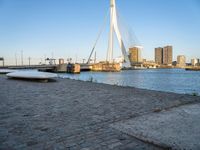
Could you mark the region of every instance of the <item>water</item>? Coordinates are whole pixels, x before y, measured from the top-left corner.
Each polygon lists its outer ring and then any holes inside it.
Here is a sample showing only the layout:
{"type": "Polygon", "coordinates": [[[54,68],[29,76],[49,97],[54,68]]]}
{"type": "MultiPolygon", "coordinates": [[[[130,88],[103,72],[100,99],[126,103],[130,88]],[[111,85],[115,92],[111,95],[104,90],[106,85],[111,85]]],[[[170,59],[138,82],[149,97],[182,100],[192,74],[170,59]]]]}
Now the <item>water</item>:
{"type": "Polygon", "coordinates": [[[114,85],[127,86],[135,87],[145,89],[170,92],[179,93],[189,94],[198,93],[200,96],[200,72],[196,71],[186,71],[183,69],[148,69],[146,70],[129,70],[118,72],[112,72],[108,73],[104,72],[80,72],[82,73],[77,75],[69,74],[60,74],[61,77],[66,78],[74,79],[78,80],[82,80],[86,81],[93,80],[94,82],[110,84],[114,85]]]}

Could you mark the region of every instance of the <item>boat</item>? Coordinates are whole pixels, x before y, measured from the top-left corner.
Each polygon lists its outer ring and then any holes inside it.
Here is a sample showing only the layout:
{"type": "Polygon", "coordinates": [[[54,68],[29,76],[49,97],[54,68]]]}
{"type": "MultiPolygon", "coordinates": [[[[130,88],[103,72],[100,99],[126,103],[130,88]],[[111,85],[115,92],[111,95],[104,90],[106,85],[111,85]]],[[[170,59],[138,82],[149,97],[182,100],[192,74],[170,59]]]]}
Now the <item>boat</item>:
{"type": "Polygon", "coordinates": [[[58,76],[57,74],[44,72],[34,71],[15,71],[17,72],[12,72],[5,75],[9,78],[21,79],[32,80],[38,80],[42,81],[47,82],[51,79],[57,78],[58,76]]]}
{"type": "Polygon", "coordinates": [[[9,69],[0,69],[0,74],[5,74],[17,71],[19,70],[9,69]]]}

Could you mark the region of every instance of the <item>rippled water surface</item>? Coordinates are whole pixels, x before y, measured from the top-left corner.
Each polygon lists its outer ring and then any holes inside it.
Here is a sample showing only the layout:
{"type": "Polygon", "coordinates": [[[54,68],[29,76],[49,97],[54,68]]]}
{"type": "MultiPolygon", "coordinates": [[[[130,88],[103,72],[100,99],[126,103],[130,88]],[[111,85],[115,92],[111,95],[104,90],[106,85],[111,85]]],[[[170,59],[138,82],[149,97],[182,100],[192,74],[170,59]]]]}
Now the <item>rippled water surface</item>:
{"type": "Polygon", "coordinates": [[[77,75],[67,74],[60,74],[61,77],[74,79],[87,81],[91,80],[95,82],[102,83],[112,84],[126,86],[130,86],[139,88],[170,92],[181,93],[185,93],[189,94],[196,93],[200,94],[200,72],[196,71],[186,71],[183,69],[150,69],[146,70],[129,70],[118,72],[109,73],[103,72],[80,72],[82,73],[77,75]]]}

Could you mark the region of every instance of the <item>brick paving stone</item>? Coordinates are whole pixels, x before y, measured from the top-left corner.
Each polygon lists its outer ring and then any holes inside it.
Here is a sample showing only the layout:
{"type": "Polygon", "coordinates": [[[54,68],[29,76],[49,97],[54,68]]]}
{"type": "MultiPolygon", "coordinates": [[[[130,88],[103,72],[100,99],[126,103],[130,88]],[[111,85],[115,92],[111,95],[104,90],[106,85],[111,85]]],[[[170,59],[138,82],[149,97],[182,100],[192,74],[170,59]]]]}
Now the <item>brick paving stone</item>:
{"type": "Polygon", "coordinates": [[[125,87],[120,87],[108,85],[64,79],[58,79],[57,82],[42,83],[7,79],[5,76],[0,76],[0,149],[69,149],[71,150],[76,149],[88,150],[99,149],[154,149],[156,150],[161,148],[141,141],[111,128],[110,124],[120,121],[125,121],[128,119],[152,112],[158,108],[161,109],[166,109],[189,103],[199,102],[199,98],[187,95],[183,95],[171,93],[161,92],[125,87]]]}

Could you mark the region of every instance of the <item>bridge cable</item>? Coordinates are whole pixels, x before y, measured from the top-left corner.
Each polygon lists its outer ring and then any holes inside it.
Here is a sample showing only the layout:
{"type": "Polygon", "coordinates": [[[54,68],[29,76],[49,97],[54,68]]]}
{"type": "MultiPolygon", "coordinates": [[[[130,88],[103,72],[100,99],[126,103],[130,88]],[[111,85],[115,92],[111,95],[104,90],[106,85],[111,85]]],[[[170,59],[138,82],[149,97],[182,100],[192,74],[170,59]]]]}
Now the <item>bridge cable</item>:
{"type": "Polygon", "coordinates": [[[106,25],[106,22],[108,17],[109,11],[108,11],[105,16],[104,19],[104,21],[101,28],[100,29],[96,40],[93,47],[87,62],[87,64],[89,64],[93,53],[99,40],[102,33],[106,25]]]}

